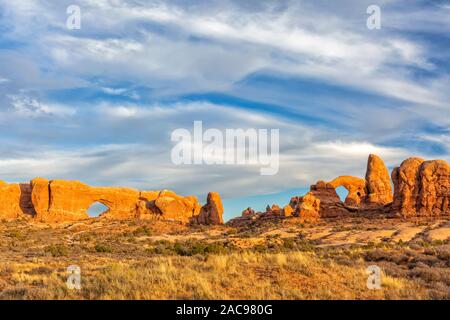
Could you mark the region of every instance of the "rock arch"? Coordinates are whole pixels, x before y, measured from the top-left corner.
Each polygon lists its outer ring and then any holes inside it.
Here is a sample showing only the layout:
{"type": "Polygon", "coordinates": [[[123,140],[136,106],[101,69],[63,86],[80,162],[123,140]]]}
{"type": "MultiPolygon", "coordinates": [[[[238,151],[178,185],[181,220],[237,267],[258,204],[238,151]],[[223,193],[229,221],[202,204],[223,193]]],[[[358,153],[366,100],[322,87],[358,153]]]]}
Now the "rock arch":
{"type": "Polygon", "coordinates": [[[345,204],[349,206],[356,207],[360,205],[364,200],[366,196],[366,181],[363,179],[351,176],[341,176],[336,178],[328,183],[330,185],[334,188],[343,187],[349,192],[345,200],[345,204]]]}
{"type": "Polygon", "coordinates": [[[100,201],[95,201],[90,205],[86,211],[86,212],[90,218],[95,218],[103,216],[109,212],[110,208],[105,204],[100,201]]]}
{"type": "Polygon", "coordinates": [[[107,218],[129,218],[133,216],[136,208],[136,204],[139,197],[139,190],[123,188],[92,187],[77,181],[72,181],[56,180],[50,181],[40,178],[32,181],[32,199],[34,207],[36,211],[36,219],[48,222],[54,222],[76,220],[80,220],[89,218],[87,211],[93,203],[98,202],[108,207],[110,209],[102,215],[107,218]]]}

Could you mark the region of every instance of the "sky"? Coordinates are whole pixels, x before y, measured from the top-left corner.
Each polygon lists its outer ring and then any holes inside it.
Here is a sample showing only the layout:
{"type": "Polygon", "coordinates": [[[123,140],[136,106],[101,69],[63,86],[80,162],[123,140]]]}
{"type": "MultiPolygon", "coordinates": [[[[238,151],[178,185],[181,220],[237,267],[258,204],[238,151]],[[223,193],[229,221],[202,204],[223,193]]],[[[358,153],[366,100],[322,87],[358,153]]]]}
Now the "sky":
{"type": "Polygon", "coordinates": [[[410,156],[450,160],[450,1],[377,0],[303,1],[212,0],[208,1],[81,0],[77,1],[25,0],[18,1],[0,0],[0,179],[9,182],[27,181],[38,176],[54,179],[80,180],[92,185],[124,186],[147,190],[171,189],[182,195],[197,195],[202,203],[209,191],[219,191],[224,201],[226,218],[238,216],[248,205],[260,210],[270,203],[286,204],[291,196],[304,193],[317,180],[330,180],[340,175],[364,176],[368,153],[379,154],[391,169],[410,156]],[[279,171],[276,175],[262,176],[258,165],[175,165],[171,159],[171,133],[178,128],[192,129],[194,121],[202,121],[204,127],[222,130],[237,128],[280,129],[279,171]],[[381,8],[381,29],[367,29],[367,7],[375,4],[381,8]],[[67,7],[77,5],[81,10],[81,29],[67,29],[67,7]]]}

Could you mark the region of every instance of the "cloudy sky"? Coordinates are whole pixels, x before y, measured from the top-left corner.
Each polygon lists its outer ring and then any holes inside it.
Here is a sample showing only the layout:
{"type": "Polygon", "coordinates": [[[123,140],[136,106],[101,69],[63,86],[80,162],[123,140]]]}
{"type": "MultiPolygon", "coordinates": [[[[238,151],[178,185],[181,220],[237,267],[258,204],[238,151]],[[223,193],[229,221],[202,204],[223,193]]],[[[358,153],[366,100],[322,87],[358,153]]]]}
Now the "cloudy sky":
{"type": "Polygon", "coordinates": [[[239,214],[247,204],[259,208],[276,201],[285,201],[319,179],[329,180],[344,173],[363,177],[368,153],[379,153],[391,169],[409,156],[416,155],[429,159],[450,159],[450,1],[375,0],[305,1],[215,0],[211,1],[79,0],[64,1],[42,0],[0,1],[0,179],[11,182],[28,180],[36,176],[81,180],[93,185],[116,185],[147,189],[172,189],[184,195],[195,194],[203,201],[208,191],[219,191],[225,200],[228,217],[239,214]],[[280,130],[280,171],[274,176],[261,176],[258,166],[218,165],[214,166],[174,165],[170,156],[172,147],[171,134],[177,128],[192,129],[195,120],[202,120],[204,128],[259,128],[280,130]],[[81,8],[81,30],[68,30],[66,8],[74,4],[81,8]],[[381,30],[367,29],[367,6],[375,4],[381,8],[381,30]]]}

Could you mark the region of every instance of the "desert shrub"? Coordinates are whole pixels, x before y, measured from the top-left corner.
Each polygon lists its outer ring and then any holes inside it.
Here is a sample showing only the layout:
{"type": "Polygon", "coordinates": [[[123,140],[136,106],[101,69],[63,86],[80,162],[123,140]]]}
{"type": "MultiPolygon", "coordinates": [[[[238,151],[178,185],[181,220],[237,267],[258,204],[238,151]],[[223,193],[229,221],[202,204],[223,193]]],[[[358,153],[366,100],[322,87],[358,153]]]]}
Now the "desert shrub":
{"type": "Polygon", "coordinates": [[[107,244],[97,243],[94,248],[96,252],[101,253],[112,253],[114,251],[112,247],[107,244]]]}
{"type": "Polygon", "coordinates": [[[450,263],[450,246],[443,246],[436,249],[436,254],[438,258],[442,260],[448,262],[446,263],[450,263]]]}
{"type": "Polygon", "coordinates": [[[9,276],[14,272],[14,268],[10,265],[8,264],[4,264],[0,265],[0,275],[1,277],[5,277],[9,276]]]}
{"type": "Polygon", "coordinates": [[[142,226],[135,229],[135,230],[130,233],[126,233],[126,235],[131,236],[137,237],[140,236],[152,236],[153,234],[152,230],[147,226],[142,226]]]}
{"type": "Polygon", "coordinates": [[[44,248],[44,251],[54,257],[60,257],[67,256],[69,252],[69,250],[66,245],[62,244],[56,244],[54,245],[50,245],[44,248]]]}
{"type": "Polygon", "coordinates": [[[95,238],[95,237],[90,234],[86,233],[80,235],[79,240],[84,242],[88,242],[95,238]]]}
{"type": "Polygon", "coordinates": [[[34,268],[28,272],[28,274],[33,275],[48,275],[53,273],[53,269],[43,266],[39,266],[41,267],[34,268]]]}
{"type": "Polygon", "coordinates": [[[14,287],[12,288],[7,288],[0,293],[0,300],[36,300],[49,299],[49,293],[43,289],[38,288],[26,287],[14,287]]]}
{"type": "Polygon", "coordinates": [[[437,281],[441,279],[442,275],[440,271],[433,268],[425,267],[420,267],[412,269],[408,272],[409,276],[417,278],[419,278],[428,282],[437,281]]]}
{"type": "Polygon", "coordinates": [[[13,238],[19,240],[25,240],[25,234],[24,234],[19,230],[12,230],[6,233],[7,238],[8,237],[13,238]]]}
{"type": "Polygon", "coordinates": [[[231,229],[227,230],[224,234],[225,236],[234,235],[238,233],[238,230],[236,229],[231,229]]]}

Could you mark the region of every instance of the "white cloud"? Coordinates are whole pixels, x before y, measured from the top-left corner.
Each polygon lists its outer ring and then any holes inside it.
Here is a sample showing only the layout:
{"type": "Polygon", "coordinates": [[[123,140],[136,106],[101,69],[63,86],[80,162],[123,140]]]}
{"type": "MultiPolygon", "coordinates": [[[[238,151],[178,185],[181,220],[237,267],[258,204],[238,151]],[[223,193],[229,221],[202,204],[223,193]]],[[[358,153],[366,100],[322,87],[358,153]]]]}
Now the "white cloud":
{"type": "Polygon", "coordinates": [[[20,115],[33,117],[48,116],[61,116],[61,117],[74,115],[77,111],[75,109],[62,105],[54,104],[42,103],[37,99],[31,98],[24,96],[19,96],[12,95],[10,98],[12,102],[11,103],[14,109],[14,111],[20,115]]]}
{"type": "MultiPolygon", "coordinates": [[[[334,135],[311,126],[301,125],[282,118],[260,112],[242,110],[237,108],[207,103],[178,103],[164,107],[158,106],[136,106],[132,107],[104,105],[97,111],[107,117],[99,117],[107,123],[99,124],[98,131],[106,135],[119,132],[125,137],[131,134],[142,137],[140,142],[129,143],[125,142],[112,144],[92,143],[90,139],[95,138],[88,132],[86,136],[86,146],[59,149],[51,146],[39,145],[29,148],[18,154],[3,153],[0,157],[0,175],[7,180],[28,180],[36,176],[64,179],[78,179],[96,185],[117,185],[133,187],[141,189],[174,189],[181,194],[194,194],[203,198],[207,192],[214,189],[227,197],[232,197],[268,193],[288,189],[306,187],[318,180],[330,180],[337,176],[345,174],[364,176],[367,154],[375,153],[383,157],[389,166],[398,165],[402,160],[411,155],[409,150],[404,148],[388,147],[354,139],[339,142],[334,135]],[[277,175],[265,177],[260,175],[260,165],[188,165],[176,166],[171,161],[171,149],[174,145],[170,140],[171,130],[182,128],[193,131],[193,120],[204,120],[204,129],[215,128],[220,130],[242,128],[264,128],[280,130],[280,169],[277,175]],[[165,125],[170,120],[172,128],[165,125]]],[[[427,157],[427,154],[414,154],[427,157]]]]}
{"type": "MultiPolygon", "coordinates": [[[[83,14],[83,25],[87,30],[80,35],[61,31],[57,33],[42,32],[37,47],[60,68],[84,78],[95,76],[100,72],[115,79],[127,79],[157,87],[160,94],[170,94],[183,92],[220,91],[230,89],[233,84],[256,72],[269,70],[304,77],[311,77],[384,95],[423,105],[436,106],[447,106],[448,96],[411,76],[410,68],[415,67],[428,70],[434,67],[428,59],[431,50],[422,43],[405,38],[385,30],[380,36],[359,26],[351,19],[336,12],[324,11],[324,6],[290,1],[285,4],[285,9],[279,10],[275,2],[270,2],[254,11],[247,11],[235,2],[213,3],[206,6],[198,4],[193,8],[171,2],[150,1],[144,4],[131,1],[95,1],[85,0],[80,2],[83,14]],[[149,28],[142,28],[142,23],[155,23],[166,31],[162,34],[149,28]],[[194,36],[202,41],[191,41],[194,36]],[[106,33],[106,38],[96,35],[106,33]]],[[[51,16],[49,24],[61,21],[57,10],[40,1],[40,7],[27,0],[27,5],[7,4],[13,16],[18,22],[43,13],[45,17],[51,16]]],[[[347,1],[347,7],[364,8],[355,2],[347,1]]],[[[413,6],[411,11],[417,14],[420,10],[413,6]]],[[[365,17],[365,10],[361,10],[360,17],[365,17]]],[[[396,20],[408,21],[399,15],[396,20]]],[[[383,1],[386,7],[393,2],[383,1]]]]}

